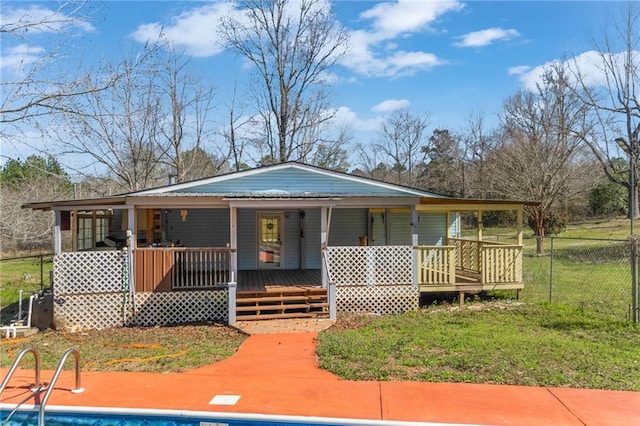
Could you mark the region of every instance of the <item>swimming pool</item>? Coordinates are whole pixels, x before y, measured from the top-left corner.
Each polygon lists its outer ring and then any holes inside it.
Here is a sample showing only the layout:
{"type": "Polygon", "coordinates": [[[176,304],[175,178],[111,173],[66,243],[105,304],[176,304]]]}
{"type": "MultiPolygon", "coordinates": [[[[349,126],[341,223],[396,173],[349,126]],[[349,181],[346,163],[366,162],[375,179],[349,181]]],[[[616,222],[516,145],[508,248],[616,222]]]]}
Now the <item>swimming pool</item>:
{"type": "MultiPolygon", "coordinates": [[[[302,425],[313,426],[404,426],[414,426],[418,425],[443,426],[443,423],[427,423],[327,418],[295,416],[285,416],[235,413],[222,413],[172,410],[116,409],[112,408],[46,406],[45,421],[46,426],[194,426],[298,426],[302,425]]],[[[11,413],[15,406],[0,404],[0,419],[2,426],[25,426],[38,424],[38,408],[23,409],[16,411],[11,417],[9,422],[5,424],[6,417],[11,413]]]]}

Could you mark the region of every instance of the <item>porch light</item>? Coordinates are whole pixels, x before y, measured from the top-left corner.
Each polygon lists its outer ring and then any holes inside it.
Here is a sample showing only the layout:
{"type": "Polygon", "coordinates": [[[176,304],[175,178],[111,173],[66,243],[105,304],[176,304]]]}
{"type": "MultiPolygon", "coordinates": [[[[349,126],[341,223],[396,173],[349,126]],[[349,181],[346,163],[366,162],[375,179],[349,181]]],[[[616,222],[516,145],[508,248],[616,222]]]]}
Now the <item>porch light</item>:
{"type": "Polygon", "coordinates": [[[183,223],[184,221],[185,223],[188,214],[188,210],[186,209],[181,209],[180,211],[180,215],[183,223]]]}

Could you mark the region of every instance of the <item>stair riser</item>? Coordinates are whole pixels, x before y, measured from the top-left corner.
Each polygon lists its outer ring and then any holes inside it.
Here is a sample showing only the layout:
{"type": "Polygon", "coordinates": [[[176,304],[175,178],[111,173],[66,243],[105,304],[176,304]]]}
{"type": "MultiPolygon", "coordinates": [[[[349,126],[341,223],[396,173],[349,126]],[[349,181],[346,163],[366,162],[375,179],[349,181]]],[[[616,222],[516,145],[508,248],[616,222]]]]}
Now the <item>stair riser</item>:
{"type": "Polygon", "coordinates": [[[314,289],[310,291],[301,291],[298,289],[290,291],[286,291],[258,293],[252,293],[238,294],[236,301],[236,315],[239,320],[251,320],[285,318],[303,318],[328,317],[328,301],[326,290],[322,290],[314,289]]]}

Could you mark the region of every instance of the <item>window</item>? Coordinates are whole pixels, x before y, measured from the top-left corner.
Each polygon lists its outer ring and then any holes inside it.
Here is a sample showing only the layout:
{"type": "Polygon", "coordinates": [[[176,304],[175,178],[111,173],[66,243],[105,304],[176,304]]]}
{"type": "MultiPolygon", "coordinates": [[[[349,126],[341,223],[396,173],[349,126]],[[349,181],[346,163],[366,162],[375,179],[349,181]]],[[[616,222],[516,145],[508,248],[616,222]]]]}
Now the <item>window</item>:
{"type": "Polygon", "coordinates": [[[109,211],[98,211],[90,212],[85,211],[78,212],[77,225],[77,250],[90,250],[105,247],[104,239],[109,235],[112,219],[112,213],[109,211]]]}

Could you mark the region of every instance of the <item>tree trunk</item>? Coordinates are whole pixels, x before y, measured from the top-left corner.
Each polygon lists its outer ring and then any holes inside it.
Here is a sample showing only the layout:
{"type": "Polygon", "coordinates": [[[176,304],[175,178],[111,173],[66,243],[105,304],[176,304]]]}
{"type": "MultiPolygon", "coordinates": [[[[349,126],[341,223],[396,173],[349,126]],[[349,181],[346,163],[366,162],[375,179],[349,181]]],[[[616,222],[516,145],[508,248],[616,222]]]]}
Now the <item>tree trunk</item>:
{"type": "Polygon", "coordinates": [[[544,242],[545,232],[544,225],[545,227],[544,220],[544,214],[540,209],[536,209],[534,215],[534,219],[536,239],[536,254],[540,255],[544,254],[544,242]]]}

